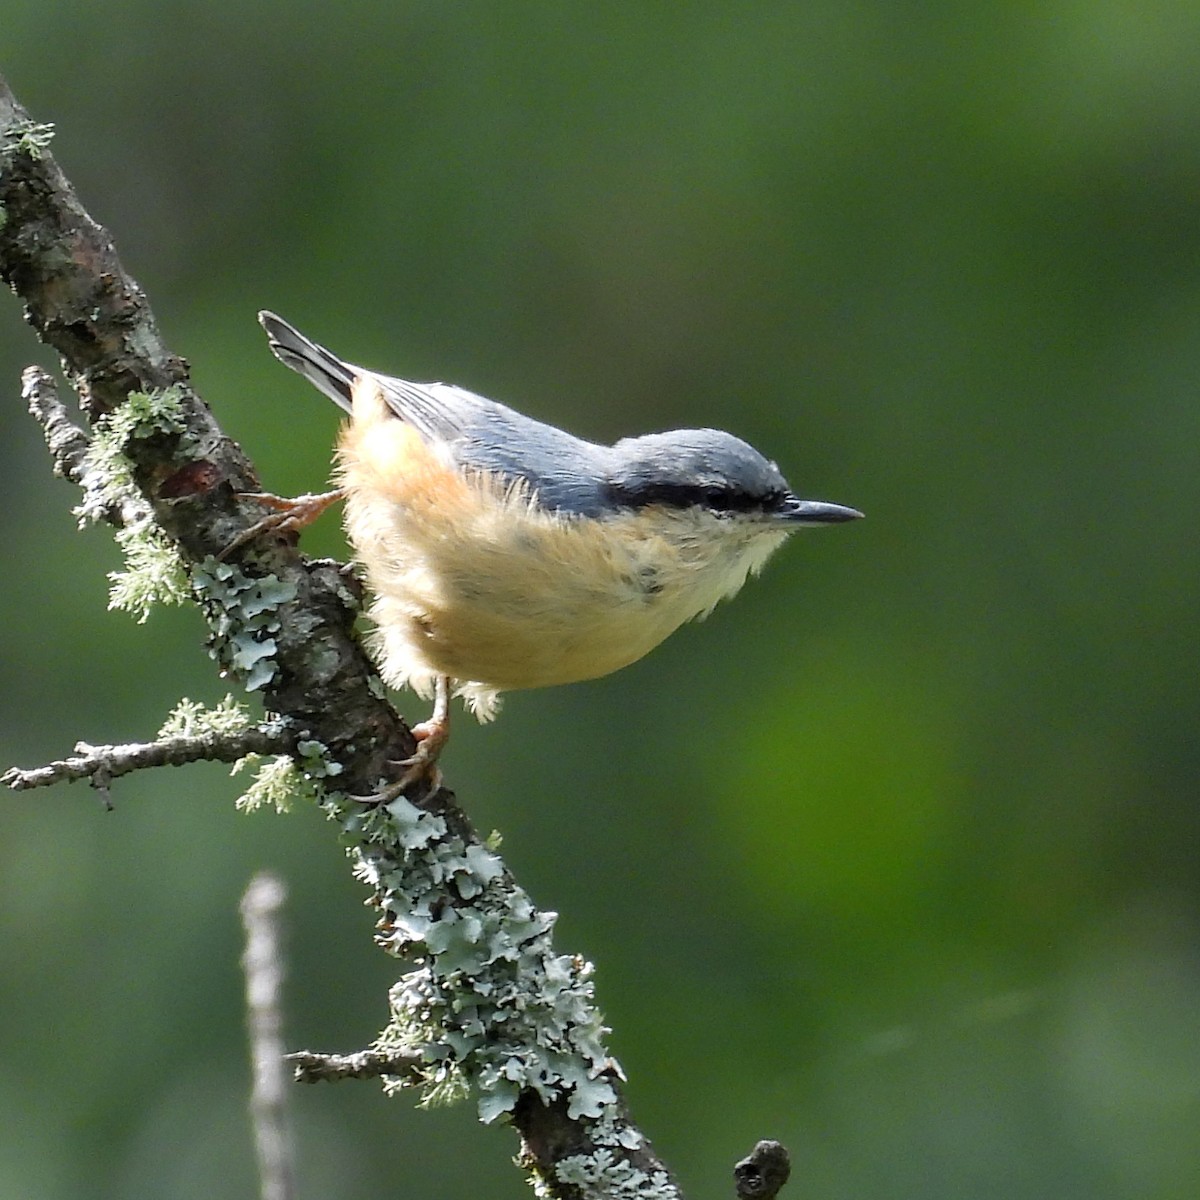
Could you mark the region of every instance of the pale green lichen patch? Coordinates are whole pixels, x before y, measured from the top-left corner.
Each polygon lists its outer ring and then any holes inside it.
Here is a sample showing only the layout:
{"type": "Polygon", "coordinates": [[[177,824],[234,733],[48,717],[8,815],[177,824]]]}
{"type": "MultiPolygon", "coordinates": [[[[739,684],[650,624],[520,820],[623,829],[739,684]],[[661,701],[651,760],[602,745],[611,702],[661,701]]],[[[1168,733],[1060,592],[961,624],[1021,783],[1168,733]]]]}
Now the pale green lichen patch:
{"type": "Polygon", "coordinates": [[[228,694],[212,708],[186,698],[181,699],[168,716],[158,734],[159,739],[179,737],[220,736],[235,736],[250,728],[253,722],[247,706],[228,694]]]}
{"type": "Polygon", "coordinates": [[[143,623],[156,603],[181,604],[189,595],[185,570],[175,547],[155,525],[149,505],[134,483],[132,465],[125,452],[131,438],[159,434],[182,435],[182,394],[177,387],[148,393],[132,392],[124,403],[97,423],[80,470],[79,482],[84,494],[74,512],[81,526],[118,512],[124,524],[115,537],[125,556],[125,569],[110,573],[109,608],[130,612],[143,623]]]}
{"type": "MultiPolygon", "coordinates": [[[[231,768],[231,776],[246,770],[254,771],[254,780],[236,802],[237,809],[248,811],[269,807],[279,812],[287,812],[298,802],[324,800],[327,781],[342,773],[343,767],[329,757],[328,747],[316,739],[302,738],[296,742],[294,755],[265,755],[250,753],[237,760],[231,768]]],[[[246,705],[229,694],[212,708],[186,698],[182,699],[168,716],[158,734],[159,739],[206,737],[235,738],[253,727],[254,722],[246,705]]],[[[274,718],[274,724],[281,730],[288,724],[284,718],[274,718]]]]}
{"type": "Polygon", "coordinates": [[[577,1188],[582,1200],[678,1200],[679,1192],[663,1170],[647,1172],[637,1167],[612,1149],[600,1147],[590,1154],[573,1156],[562,1160],[554,1170],[559,1182],[577,1188]]]}
{"type": "Polygon", "coordinates": [[[144,623],[155,604],[179,605],[190,598],[187,574],[177,550],[153,524],[145,522],[127,526],[117,531],[115,538],[125,557],[125,569],[107,573],[110,584],[108,608],[127,612],[136,617],[138,623],[144,623]]]}
{"type": "Polygon", "coordinates": [[[148,392],[131,392],[123,403],[95,424],[90,444],[83,461],[79,481],[85,495],[74,511],[81,525],[104,517],[110,509],[132,502],[144,507],[146,502],[135,487],[131,463],[125,454],[130,440],[158,435],[184,436],[182,393],[178,386],[148,392]]]}
{"type": "Polygon", "coordinates": [[[577,1188],[583,1200],[679,1200],[679,1192],[665,1171],[660,1168],[646,1170],[631,1161],[625,1152],[640,1150],[646,1142],[641,1132],[607,1112],[589,1130],[595,1147],[588,1153],[573,1155],[560,1161],[555,1168],[555,1175],[560,1182],[577,1188]]]}
{"type": "Polygon", "coordinates": [[[26,119],[14,122],[4,132],[5,149],[27,154],[31,159],[40,160],[53,138],[56,127],[51,123],[41,123],[26,119]]]}
{"type": "Polygon", "coordinates": [[[267,757],[251,754],[235,763],[230,774],[236,774],[245,769],[253,769],[256,775],[250,786],[235,802],[240,811],[254,811],[268,806],[280,813],[289,811],[297,804],[324,800],[327,781],[342,772],[342,765],[328,758],[328,747],[314,739],[301,739],[296,746],[296,758],[286,755],[267,757]]]}
{"type": "Polygon", "coordinates": [[[272,680],[276,670],[275,657],[278,647],[273,635],[281,629],[278,607],[296,598],[296,586],[271,575],[253,578],[234,565],[210,557],[192,570],[192,588],[208,616],[211,632],[209,649],[225,671],[240,681],[248,691],[261,690],[272,680]]]}
{"type": "Polygon", "coordinates": [[[251,753],[234,764],[230,774],[237,774],[244,769],[253,770],[254,778],[250,785],[234,803],[238,811],[249,812],[272,807],[278,814],[290,811],[296,802],[313,799],[316,794],[288,755],[266,757],[251,753]]]}
{"type": "Polygon", "coordinates": [[[108,429],[124,443],[135,437],[144,438],[157,433],[179,434],[184,432],[183,413],[183,391],[177,384],[163,389],[156,389],[149,392],[131,391],[124,402],[110,413],[106,421],[108,429]]]}
{"type": "Polygon", "coordinates": [[[604,1045],[605,1026],[594,1001],[591,964],[578,957],[556,954],[551,941],[557,914],[537,910],[488,846],[464,842],[440,815],[429,813],[401,797],[382,807],[340,811],[344,827],[353,840],[357,875],[378,891],[382,910],[379,940],[398,956],[421,952],[420,965],[397,981],[390,993],[392,1021],[380,1036],[380,1047],[421,1054],[423,1081],[430,1104],[461,1093],[466,1082],[478,1087],[480,1119],[490,1123],[511,1112],[521,1092],[531,1088],[547,1103],[565,1098],[572,1119],[597,1119],[617,1103],[611,1077],[619,1071],[604,1045]]]}

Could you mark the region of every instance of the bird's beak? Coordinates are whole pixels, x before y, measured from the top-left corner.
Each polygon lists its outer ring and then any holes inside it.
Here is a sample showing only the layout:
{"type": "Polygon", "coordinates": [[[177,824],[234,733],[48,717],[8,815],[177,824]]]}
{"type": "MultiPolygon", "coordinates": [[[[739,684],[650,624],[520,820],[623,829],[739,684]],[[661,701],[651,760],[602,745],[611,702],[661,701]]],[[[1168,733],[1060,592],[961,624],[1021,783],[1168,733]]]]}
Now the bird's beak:
{"type": "Polygon", "coordinates": [[[800,499],[793,497],[786,501],[778,511],[778,518],[785,523],[797,525],[822,525],[839,523],[861,518],[865,514],[853,508],[826,502],[800,499]]]}

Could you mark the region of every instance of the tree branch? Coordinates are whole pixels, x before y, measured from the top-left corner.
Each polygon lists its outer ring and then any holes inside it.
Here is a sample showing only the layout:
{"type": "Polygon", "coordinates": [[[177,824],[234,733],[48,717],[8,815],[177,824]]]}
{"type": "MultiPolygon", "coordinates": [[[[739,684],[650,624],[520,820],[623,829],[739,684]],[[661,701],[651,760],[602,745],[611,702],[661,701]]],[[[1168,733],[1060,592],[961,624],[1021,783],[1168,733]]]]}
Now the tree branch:
{"type": "Polygon", "coordinates": [[[241,904],[246,941],[243,963],[246,981],[247,1018],[254,1081],[251,1103],[262,1200],[290,1200],[295,1195],[290,1127],[284,1063],[282,1006],[283,960],[280,944],[279,915],[287,894],[282,881],[265,871],[252,878],[241,904]]]}
{"type": "Polygon", "coordinates": [[[293,1064],[295,1081],[304,1083],[390,1077],[415,1085],[422,1082],[422,1058],[415,1052],[383,1052],[373,1048],[343,1055],[309,1051],[299,1051],[288,1054],[286,1059],[293,1064]]]}
{"type": "Polygon", "coordinates": [[[65,406],[59,398],[56,384],[50,373],[38,366],[30,366],[22,373],[22,395],[31,414],[42,428],[56,473],[72,482],[81,483],[85,457],[91,440],[83,429],[72,421],[65,406]]]}
{"type": "MultiPolygon", "coordinates": [[[[128,468],[135,502],[173,544],[189,569],[214,559],[261,516],[257,506],[241,497],[260,489],[253,467],[239,447],[225,436],[189,381],[187,363],[167,350],[143,292],[122,267],[108,233],[90,218],[40,138],[30,134],[39,130],[0,79],[0,275],[25,302],[25,316],[41,340],[56,349],[93,431],[102,430],[132,394],[172,398],[171,418],[134,423],[119,448],[128,468]]],[[[360,751],[348,757],[351,785],[367,793],[393,760],[411,756],[416,742],[381,694],[367,683],[375,675],[352,634],[358,601],[335,566],[305,563],[295,551],[295,536],[284,533],[242,546],[235,557],[240,576],[253,580],[274,579],[280,595],[270,674],[259,687],[269,708],[320,734],[320,740],[333,750],[353,743],[360,751]]],[[[36,408],[58,468],[80,483],[89,432],[72,426],[41,373],[26,372],[26,395],[36,408]]],[[[231,608],[228,595],[200,595],[213,623],[231,608]]],[[[110,502],[101,511],[106,520],[122,520],[110,502]]]]}
{"type": "MultiPolygon", "coordinates": [[[[57,350],[91,429],[73,424],[44,372],[26,372],[25,395],[45,434],[57,470],[86,488],[85,510],[115,524],[151,527],[175,552],[210,626],[210,649],[225,673],[257,692],[293,739],[298,766],[325,789],[322,804],[339,825],[379,914],[377,941],[391,954],[420,962],[390,992],[392,1019],[373,1052],[410,1067],[385,1076],[385,1086],[422,1083],[428,1100],[474,1088],[483,1120],[510,1120],[522,1137],[521,1159],[542,1196],[573,1200],[672,1200],[680,1192],[629,1117],[620,1090],[620,1069],[607,1052],[588,962],[553,950],[554,913],[538,910],[490,846],[480,840],[449,790],[373,806],[354,798],[375,794],[395,763],[415,752],[412,734],[387,701],[376,673],[353,634],[359,598],[336,563],[306,561],[295,550],[295,535],[282,531],[238,541],[262,514],[246,495],[260,488],[250,461],[224,433],[191,385],[186,362],[167,350],[141,289],[120,264],[108,233],[89,217],[46,148],[46,129],[35,125],[0,80],[0,274],[26,303],[25,315],[39,337],[57,350]]],[[[58,778],[110,776],[184,750],[156,746],[87,748],[81,757],[46,767],[58,778]]],[[[36,772],[6,776],[10,784],[29,786],[36,772]]]]}
{"type": "Polygon", "coordinates": [[[295,750],[296,736],[275,725],[259,725],[234,735],[208,734],[162,738],[153,742],[97,746],[80,741],[75,745],[75,755],[34,769],[10,768],[0,776],[0,784],[15,790],[25,790],[88,778],[94,788],[106,792],[112,780],[137,770],[166,766],[178,766],[204,760],[233,763],[251,754],[290,754],[295,750]]]}
{"type": "Polygon", "coordinates": [[[750,1155],[739,1161],[734,1168],[735,1189],[738,1200],[773,1200],[790,1176],[790,1157],[785,1147],[780,1143],[772,1140],[762,1140],[757,1143],[750,1155]]]}

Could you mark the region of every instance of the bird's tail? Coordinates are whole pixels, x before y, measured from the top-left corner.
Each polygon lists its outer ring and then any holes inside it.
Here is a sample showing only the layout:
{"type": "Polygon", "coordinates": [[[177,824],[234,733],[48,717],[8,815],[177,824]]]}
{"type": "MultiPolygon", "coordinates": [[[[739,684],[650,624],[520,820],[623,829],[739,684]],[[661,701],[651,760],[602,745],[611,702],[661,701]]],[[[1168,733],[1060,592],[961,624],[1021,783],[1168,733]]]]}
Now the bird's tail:
{"type": "Polygon", "coordinates": [[[305,336],[277,315],[268,311],[259,311],[258,318],[268,336],[270,350],[282,363],[300,374],[347,412],[352,411],[351,388],[360,372],[305,336]]]}

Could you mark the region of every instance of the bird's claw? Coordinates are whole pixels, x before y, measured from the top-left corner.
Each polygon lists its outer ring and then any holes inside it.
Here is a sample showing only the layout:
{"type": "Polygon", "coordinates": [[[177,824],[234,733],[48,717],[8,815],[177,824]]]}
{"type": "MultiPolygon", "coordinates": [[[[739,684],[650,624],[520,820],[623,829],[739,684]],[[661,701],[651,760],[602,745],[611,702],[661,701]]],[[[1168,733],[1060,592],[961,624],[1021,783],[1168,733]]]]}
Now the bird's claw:
{"type": "Polygon", "coordinates": [[[239,499],[256,502],[275,510],[235,537],[217,556],[218,560],[223,560],[235,550],[264,534],[272,532],[299,531],[317,519],[330,506],[345,496],[344,489],[337,489],[326,493],[305,494],[298,497],[282,497],[269,492],[238,493],[239,499]]]}
{"type": "Polygon", "coordinates": [[[414,753],[409,757],[392,764],[404,769],[401,777],[371,797],[361,798],[377,806],[389,803],[417,784],[425,782],[430,796],[442,787],[442,773],[437,763],[450,735],[449,710],[449,679],[439,678],[436,685],[436,696],[434,710],[430,718],[411,727],[411,732],[417,743],[414,753]]]}
{"type": "Polygon", "coordinates": [[[370,799],[374,804],[381,805],[389,803],[401,795],[406,795],[410,789],[419,783],[426,785],[428,795],[434,794],[441,788],[443,780],[442,772],[434,759],[422,753],[419,745],[418,751],[410,758],[396,762],[396,766],[406,768],[397,781],[387,786],[370,799]]]}

